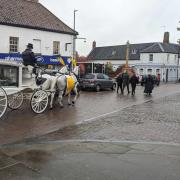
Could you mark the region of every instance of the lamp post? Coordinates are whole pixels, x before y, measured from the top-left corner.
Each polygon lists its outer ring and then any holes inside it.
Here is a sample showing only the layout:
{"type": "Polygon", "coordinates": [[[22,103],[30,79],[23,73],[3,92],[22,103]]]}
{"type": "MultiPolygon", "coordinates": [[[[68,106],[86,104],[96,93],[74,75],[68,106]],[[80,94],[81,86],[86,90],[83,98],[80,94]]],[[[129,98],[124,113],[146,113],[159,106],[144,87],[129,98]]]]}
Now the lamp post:
{"type": "Polygon", "coordinates": [[[125,67],[128,68],[129,66],[129,48],[130,44],[128,40],[127,42],[126,51],[126,63],[125,67]]]}
{"type": "MultiPolygon", "coordinates": [[[[74,35],[73,40],[73,59],[75,59],[76,54],[75,50],[76,52],[76,35],[74,35]]],[[[76,28],[76,12],[79,10],[74,10],[74,30],[73,28],[74,32],[75,34],[76,28]]]]}

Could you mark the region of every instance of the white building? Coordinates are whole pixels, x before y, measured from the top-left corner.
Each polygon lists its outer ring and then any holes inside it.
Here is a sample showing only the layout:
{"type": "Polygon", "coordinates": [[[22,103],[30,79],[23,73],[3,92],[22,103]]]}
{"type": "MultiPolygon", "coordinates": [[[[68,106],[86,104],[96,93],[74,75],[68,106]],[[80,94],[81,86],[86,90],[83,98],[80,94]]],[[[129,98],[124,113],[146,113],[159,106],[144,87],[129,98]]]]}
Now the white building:
{"type": "Polygon", "coordinates": [[[56,58],[57,55],[61,55],[65,59],[73,56],[73,38],[78,34],[65,24],[47,9],[37,0],[1,0],[0,9],[0,59],[2,60],[10,58],[16,60],[20,60],[21,54],[25,49],[27,44],[31,43],[35,46],[33,51],[37,54],[42,55],[41,62],[47,65],[50,64],[54,65],[58,65],[59,62],[56,58]]]}
{"type": "MultiPolygon", "coordinates": [[[[157,42],[152,43],[130,44],[129,59],[129,66],[133,67],[136,71],[139,76],[141,75],[145,75],[150,73],[154,75],[160,74],[161,80],[164,81],[176,81],[180,76],[179,55],[180,49],[180,45],[176,44],[169,43],[169,34],[170,33],[166,32],[164,38],[163,43],[157,42]]],[[[93,46],[94,47],[88,56],[88,62],[94,64],[94,66],[99,66],[97,65],[102,64],[104,65],[109,62],[111,62],[114,68],[114,70],[118,68],[120,66],[124,65],[126,61],[126,50],[127,46],[125,45],[114,46],[104,47],[95,47],[95,42],[93,46]]]]}

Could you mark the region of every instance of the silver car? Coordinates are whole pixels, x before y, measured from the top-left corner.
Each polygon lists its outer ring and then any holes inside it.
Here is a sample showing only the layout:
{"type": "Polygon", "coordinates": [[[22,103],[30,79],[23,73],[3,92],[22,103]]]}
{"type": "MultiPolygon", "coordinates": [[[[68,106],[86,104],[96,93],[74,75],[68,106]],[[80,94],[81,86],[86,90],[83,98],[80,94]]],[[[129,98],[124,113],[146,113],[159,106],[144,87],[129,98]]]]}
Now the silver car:
{"type": "Polygon", "coordinates": [[[100,73],[94,73],[90,74],[86,74],[84,77],[80,79],[80,83],[81,89],[85,89],[90,88],[94,89],[98,92],[102,89],[104,89],[111,88],[109,89],[114,90],[116,86],[116,83],[108,76],[104,74],[100,73]]]}

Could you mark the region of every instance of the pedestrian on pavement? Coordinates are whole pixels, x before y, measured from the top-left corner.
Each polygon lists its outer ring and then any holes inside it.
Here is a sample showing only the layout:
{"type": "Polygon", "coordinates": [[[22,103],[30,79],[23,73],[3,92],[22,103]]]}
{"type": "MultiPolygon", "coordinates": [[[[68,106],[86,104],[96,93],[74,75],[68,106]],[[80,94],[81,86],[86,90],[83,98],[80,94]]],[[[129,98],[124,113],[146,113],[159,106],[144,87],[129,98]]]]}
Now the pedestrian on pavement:
{"type": "Polygon", "coordinates": [[[132,90],[132,96],[135,95],[136,86],[139,82],[139,81],[135,73],[133,73],[133,75],[130,79],[131,86],[132,90]]]}
{"type": "Polygon", "coordinates": [[[122,74],[119,74],[118,78],[117,76],[117,95],[119,91],[119,87],[121,91],[121,94],[123,94],[123,83],[122,74]]]}
{"type": "Polygon", "coordinates": [[[153,77],[149,74],[145,80],[145,86],[144,93],[147,93],[145,94],[151,95],[152,91],[154,87],[154,82],[153,77]]]}
{"type": "Polygon", "coordinates": [[[129,76],[127,71],[126,71],[122,74],[123,84],[123,93],[124,95],[124,91],[125,87],[127,87],[128,95],[130,93],[129,88],[129,76]]]}

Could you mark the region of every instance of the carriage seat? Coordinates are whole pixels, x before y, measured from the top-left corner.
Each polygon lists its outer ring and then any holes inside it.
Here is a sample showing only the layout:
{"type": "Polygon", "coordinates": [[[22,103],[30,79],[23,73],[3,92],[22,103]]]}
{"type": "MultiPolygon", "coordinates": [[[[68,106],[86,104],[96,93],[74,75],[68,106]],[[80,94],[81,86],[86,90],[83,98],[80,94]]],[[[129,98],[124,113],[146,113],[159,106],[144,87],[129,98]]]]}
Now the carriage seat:
{"type": "Polygon", "coordinates": [[[25,79],[30,79],[31,78],[36,76],[33,74],[33,67],[31,66],[23,66],[22,71],[22,77],[25,79]]]}

